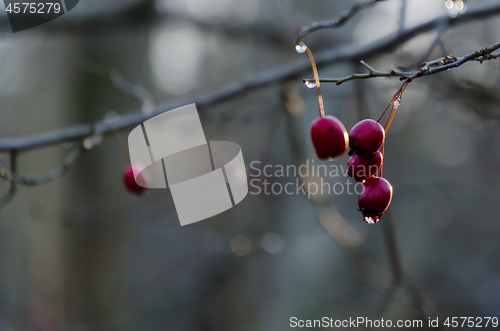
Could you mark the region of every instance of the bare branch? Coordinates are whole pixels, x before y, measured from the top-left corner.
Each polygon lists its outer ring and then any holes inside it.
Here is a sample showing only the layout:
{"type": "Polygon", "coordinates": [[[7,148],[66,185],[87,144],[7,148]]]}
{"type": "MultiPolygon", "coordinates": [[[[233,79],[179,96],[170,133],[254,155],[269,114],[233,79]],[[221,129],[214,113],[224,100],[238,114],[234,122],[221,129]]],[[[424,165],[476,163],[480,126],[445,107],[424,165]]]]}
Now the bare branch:
{"type": "MultiPolygon", "coordinates": [[[[381,72],[374,69],[363,61],[359,61],[363,66],[369,70],[369,73],[361,74],[353,74],[349,76],[341,78],[320,78],[320,82],[333,82],[339,85],[347,81],[355,79],[364,79],[378,77],[389,77],[398,76],[402,80],[406,79],[413,80],[413,79],[434,74],[454,68],[457,68],[467,62],[475,60],[481,63],[487,60],[498,58],[499,53],[491,54],[496,50],[500,48],[500,42],[499,42],[487,47],[476,51],[460,58],[456,58],[450,55],[446,57],[424,63],[421,69],[417,71],[407,72],[403,72],[392,70],[389,72],[381,72]]],[[[314,83],[314,79],[303,79],[303,83],[314,83]]]]}
{"type": "MultiPolygon", "coordinates": [[[[242,80],[230,83],[210,92],[182,97],[158,104],[148,116],[139,111],[132,112],[123,116],[115,123],[114,128],[118,130],[128,129],[158,114],[187,104],[194,103],[201,108],[215,104],[268,85],[272,83],[295,77],[304,72],[310,70],[310,65],[307,59],[302,58],[277,67],[265,70],[249,76],[242,80]]],[[[423,33],[430,31],[438,27],[445,20],[450,26],[500,14],[500,2],[471,9],[455,18],[445,15],[388,37],[383,38],[363,46],[351,45],[338,47],[320,52],[315,56],[318,65],[323,65],[356,59],[369,58],[392,49],[423,33]]],[[[20,152],[36,148],[70,141],[81,140],[90,135],[93,129],[96,133],[111,134],[111,129],[103,122],[99,122],[94,125],[86,124],[71,126],[25,137],[0,139],[0,152],[16,149],[20,152]]]]}
{"type": "MultiPolygon", "coordinates": [[[[447,22],[442,22],[442,24],[438,26],[436,30],[436,34],[433,41],[430,46],[427,52],[422,58],[421,62],[425,61],[432,53],[432,52],[436,46],[440,43],[442,44],[442,42],[441,38],[448,26],[447,22]]],[[[444,56],[446,53],[441,54],[444,56]]]]}
{"type": "Polygon", "coordinates": [[[152,94],[142,86],[131,82],[124,78],[124,76],[114,69],[110,70],[106,70],[101,68],[93,64],[87,63],[81,66],[81,70],[87,73],[109,81],[115,88],[124,94],[133,98],[139,101],[142,105],[142,111],[146,113],[150,113],[154,108],[155,103],[152,94]]]}
{"type": "Polygon", "coordinates": [[[479,63],[483,63],[485,60],[496,59],[500,56],[500,52],[496,52],[498,53],[492,53],[486,56],[481,56],[474,60],[481,62],[479,63]]]}
{"type": "Polygon", "coordinates": [[[341,13],[341,15],[333,19],[320,21],[315,21],[306,26],[302,26],[299,30],[297,35],[296,44],[298,44],[308,35],[315,31],[320,29],[333,28],[337,28],[345,24],[361,10],[368,7],[373,5],[378,2],[385,1],[387,0],[372,0],[368,2],[359,2],[354,5],[349,9],[341,13]]]}
{"type": "MultiPolygon", "coordinates": [[[[27,186],[36,186],[46,184],[54,181],[59,178],[63,176],[79,157],[86,149],[83,144],[79,144],[79,146],[75,148],[67,154],[64,158],[62,163],[47,174],[43,175],[39,175],[30,177],[20,177],[11,166],[10,174],[7,174],[4,169],[0,169],[0,178],[7,180],[11,182],[11,188],[17,184],[27,186]]],[[[0,203],[0,208],[5,205],[2,203],[0,203]]],[[[9,203],[7,201],[5,204],[9,203]]]]}
{"type": "Polygon", "coordinates": [[[154,108],[154,100],[151,94],[143,87],[139,85],[134,84],[128,81],[118,72],[113,70],[108,74],[108,78],[115,87],[123,93],[132,97],[136,99],[142,103],[142,111],[145,113],[150,113],[154,108]]]}
{"type": "Polygon", "coordinates": [[[419,70],[414,76],[409,78],[414,78],[431,75],[440,72],[445,71],[449,69],[456,68],[462,65],[467,62],[475,60],[481,63],[486,60],[495,59],[498,57],[498,54],[491,54],[496,50],[500,48],[500,41],[490,46],[476,51],[470,54],[455,60],[455,58],[449,56],[445,58],[440,61],[443,65],[439,65],[436,67],[429,68],[429,63],[426,64],[427,68],[421,73],[419,70]]]}
{"type": "MultiPolygon", "coordinates": [[[[320,82],[335,83],[339,85],[347,81],[358,79],[364,79],[378,77],[390,77],[394,76],[403,77],[407,77],[411,76],[414,72],[403,72],[392,70],[388,72],[381,72],[374,69],[363,61],[359,63],[369,70],[369,72],[364,74],[353,74],[349,76],[341,78],[320,78],[320,82]]],[[[303,79],[303,83],[314,83],[314,79],[303,79]]]]}

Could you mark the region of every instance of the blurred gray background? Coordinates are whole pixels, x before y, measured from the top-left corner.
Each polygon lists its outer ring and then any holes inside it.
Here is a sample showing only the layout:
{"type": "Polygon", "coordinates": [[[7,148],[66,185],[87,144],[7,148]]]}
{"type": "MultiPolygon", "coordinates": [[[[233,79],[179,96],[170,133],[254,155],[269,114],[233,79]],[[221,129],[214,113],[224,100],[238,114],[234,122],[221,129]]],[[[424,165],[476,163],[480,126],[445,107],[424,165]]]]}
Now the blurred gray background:
{"type": "MultiPolygon", "coordinates": [[[[416,80],[407,90],[386,140],[384,175],[394,186],[394,197],[388,213],[377,226],[366,225],[357,209],[357,196],[251,195],[230,211],[193,225],[180,228],[170,193],[166,190],[151,190],[139,197],[128,194],[120,176],[127,161],[115,136],[108,136],[101,145],[84,154],[66,176],[51,184],[30,188],[19,186],[15,199],[0,212],[0,330],[188,330],[288,330],[290,317],[312,319],[327,316],[337,319],[361,316],[391,319],[416,319],[423,313],[429,316],[500,316],[499,170],[500,155],[499,104],[500,59],[480,63],[472,62],[454,70],[416,80]],[[391,292],[394,277],[383,231],[384,218],[392,220],[404,272],[404,285],[391,292]]],[[[123,114],[140,109],[141,104],[119,91],[94,71],[118,70],[127,80],[146,87],[158,102],[207,91],[256,73],[306,56],[293,50],[297,28],[316,20],[333,18],[352,5],[352,1],[173,0],[153,1],[127,0],[84,0],[67,15],[46,25],[12,35],[3,16],[0,46],[0,138],[24,136],[74,124],[98,122],[111,112],[123,114]],[[160,19],[149,17],[152,11],[163,13],[160,19]]],[[[285,82],[278,82],[199,111],[207,140],[230,140],[240,144],[247,165],[256,160],[272,165],[301,164],[316,159],[309,137],[309,125],[317,115],[315,92],[304,87],[300,78],[312,76],[311,71],[285,82]]],[[[418,36],[396,50],[363,59],[374,67],[385,71],[402,67],[414,69],[420,62],[450,54],[461,56],[500,41],[500,18],[494,17],[448,28],[428,58],[423,58],[435,38],[435,31],[418,36]]],[[[321,85],[327,113],[339,117],[349,130],[362,117],[377,118],[401,83],[396,78],[378,78],[370,80],[321,85]]],[[[344,44],[363,45],[398,31],[401,4],[400,0],[388,0],[365,10],[339,29],[318,31],[305,39],[313,52],[344,44]]],[[[19,174],[43,174],[59,164],[71,143],[26,152],[19,157],[19,174]]],[[[448,13],[442,0],[407,0],[406,26],[410,27],[448,13]]],[[[366,70],[354,60],[318,68],[322,77],[339,77],[366,70]]],[[[469,10],[491,1],[468,1],[469,10]]],[[[346,165],[347,154],[333,164],[346,165]]],[[[0,190],[5,193],[9,183],[1,181],[0,190]]]]}

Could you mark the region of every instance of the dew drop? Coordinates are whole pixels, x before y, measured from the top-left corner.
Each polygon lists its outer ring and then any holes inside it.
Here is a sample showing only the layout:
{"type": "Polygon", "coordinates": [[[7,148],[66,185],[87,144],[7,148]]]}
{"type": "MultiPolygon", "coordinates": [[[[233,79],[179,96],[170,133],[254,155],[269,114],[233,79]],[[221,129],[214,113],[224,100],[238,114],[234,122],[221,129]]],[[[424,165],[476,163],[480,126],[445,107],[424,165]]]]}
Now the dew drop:
{"type": "Polygon", "coordinates": [[[89,150],[101,144],[103,140],[103,136],[100,132],[99,134],[95,134],[92,136],[85,138],[83,142],[83,147],[87,150],[89,150]]]}
{"type": "Polygon", "coordinates": [[[401,100],[400,98],[399,98],[395,100],[393,104],[394,109],[396,109],[400,106],[401,100]]]}
{"type": "Polygon", "coordinates": [[[307,47],[303,42],[301,42],[295,46],[296,51],[299,53],[304,53],[306,51],[307,47]]]}
{"type": "Polygon", "coordinates": [[[308,81],[308,80],[304,82],[305,86],[310,89],[312,89],[316,88],[316,83],[313,81],[308,81]]]}
{"type": "Polygon", "coordinates": [[[83,142],[83,147],[87,150],[89,150],[93,148],[94,146],[93,142],[91,138],[85,138],[83,142]]]}
{"type": "Polygon", "coordinates": [[[364,219],[365,222],[369,224],[374,224],[378,223],[379,219],[378,217],[374,216],[375,217],[365,216],[364,219]]]}

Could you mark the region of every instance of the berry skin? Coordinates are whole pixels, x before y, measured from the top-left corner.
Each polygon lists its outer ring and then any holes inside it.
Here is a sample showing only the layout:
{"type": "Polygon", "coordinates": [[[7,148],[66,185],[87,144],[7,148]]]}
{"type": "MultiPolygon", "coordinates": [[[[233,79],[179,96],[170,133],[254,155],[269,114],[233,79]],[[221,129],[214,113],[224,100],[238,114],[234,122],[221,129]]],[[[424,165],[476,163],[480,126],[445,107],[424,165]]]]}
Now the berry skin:
{"type": "Polygon", "coordinates": [[[385,131],[383,127],[377,122],[368,118],[357,123],[351,130],[349,134],[349,145],[352,150],[357,154],[363,156],[371,155],[372,154],[379,150],[383,143],[385,138],[385,131]]]}
{"type": "Polygon", "coordinates": [[[312,122],[311,129],[311,138],[318,158],[323,160],[331,158],[335,158],[344,154],[347,150],[349,143],[349,139],[347,131],[342,122],[334,116],[329,115],[324,117],[319,117],[312,122]]]}
{"type": "Polygon", "coordinates": [[[353,177],[355,181],[362,182],[369,178],[373,177],[378,171],[381,166],[383,161],[382,152],[378,151],[374,154],[369,156],[360,156],[355,154],[349,158],[348,165],[348,176],[353,177]]]}
{"type": "Polygon", "coordinates": [[[358,206],[364,217],[364,221],[370,224],[377,223],[382,215],[387,209],[391,203],[393,190],[391,185],[385,178],[373,177],[366,180],[363,185],[363,190],[358,199],[358,206]]]}
{"type": "MultiPolygon", "coordinates": [[[[134,176],[134,169],[135,169],[137,173],[139,170],[136,166],[132,165],[127,165],[124,170],[124,171],[122,175],[124,184],[127,190],[131,193],[138,195],[143,194],[146,189],[146,188],[139,185],[138,185],[134,176]]],[[[137,180],[138,179],[139,180],[144,177],[143,173],[139,173],[137,180]]]]}

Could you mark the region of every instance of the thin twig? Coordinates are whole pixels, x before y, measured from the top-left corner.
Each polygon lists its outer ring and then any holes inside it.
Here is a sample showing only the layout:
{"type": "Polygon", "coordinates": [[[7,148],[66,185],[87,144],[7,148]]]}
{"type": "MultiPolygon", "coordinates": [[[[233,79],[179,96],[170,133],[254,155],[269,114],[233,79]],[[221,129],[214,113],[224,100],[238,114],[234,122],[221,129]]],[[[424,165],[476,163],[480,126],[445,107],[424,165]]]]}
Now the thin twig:
{"type": "MultiPolygon", "coordinates": [[[[299,59],[292,62],[251,75],[242,80],[227,84],[210,92],[182,97],[158,104],[149,115],[145,115],[140,111],[132,112],[122,116],[115,124],[115,129],[124,130],[133,127],[158,114],[187,104],[194,103],[201,108],[215,104],[268,85],[277,82],[292,78],[310,69],[310,65],[308,59],[299,59]]],[[[450,26],[500,14],[500,2],[471,9],[455,18],[444,15],[417,26],[406,30],[401,33],[392,35],[363,46],[354,45],[342,46],[320,52],[315,57],[318,65],[323,65],[363,58],[372,57],[378,54],[389,51],[415,37],[436,28],[446,20],[450,26]]],[[[20,152],[45,146],[83,139],[91,134],[92,130],[98,133],[107,134],[112,132],[104,123],[99,122],[94,125],[86,124],[71,126],[25,137],[0,139],[0,152],[16,149],[20,152]]]]}
{"type": "MultiPolygon", "coordinates": [[[[436,29],[436,34],[434,38],[434,39],[425,55],[423,56],[421,61],[417,62],[419,64],[429,57],[432,53],[432,52],[438,44],[442,43],[441,37],[447,29],[448,25],[446,21],[442,21],[444,22],[436,29]]],[[[447,53],[444,53],[443,56],[447,53]]]]}
{"type": "MultiPolygon", "coordinates": [[[[373,68],[363,61],[359,63],[369,70],[369,72],[364,74],[353,74],[349,76],[341,78],[319,78],[320,82],[335,83],[339,85],[347,81],[358,79],[364,79],[378,77],[389,77],[394,76],[403,77],[407,78],[416,72],[404,72],[392,70],[388,72],[384,72],[378,71],[373,68]]],[[[314,79],[303,79],[303,83],[310,82],[314,82],[314,79]]]]}
{"type": "Polygon", "coordinates": [[[422,73],[418,72],[411,78],[413,79],[418,77],[431,75],[437,73],[448,70],[448,69],[457,68],[465,63],[469,61],[476,60],[481,63],[486,60],[495,59],[498,57],[498,54],[493,54],[491,53],[500,48],[500,41],[490,46],[483,48],[465,56],[457,59],[456,60],[449,56],[442,60],[443,65],[441,65],[424,70],[422,73]]]}
{"type": "Polygon", "coordinates": [[[109,79],[114,86],[123,93],[132,97],[136,99],[141,102],[142,106],[142,111],[145,113],[149,113],[153,110],[155,105],[154,100],[150,92],[140,85],[134,84],[125,79],[118,71],[112,70],[108,75],[109,79]]]}
{"type": "MultiPolygon", "coordinates": [[[[87,149],[83,147],[83,144],[79,144],[78,148],[77,146],[65,156],[62,163],[47,174],[42,175],[38,175],[30,177],[19,177],[11,165],[10,175],[4,172],[0,172],[0,178],[7,180],[11,182],[11,188],[17,184],[27,186],[36,186],[46,184],[54,181],[64,175],[68,170],[74,163],[82,153],[87,149]]],[[[1,202],[0,206],[2,206],[1,202]]]]}
{"type": "Polygon", "coordinates": [[[315,31],[320,29],[333,28],[337,28],[345,24],[361,10],[382,1],[387,1],[385,0],[372,0],[368,2],[359,2],[355,4],[349,9],[343,12],[337,17],[329,20],[315,21],[306,26],[302,26],[299,30],[297,35],[296,44],[298,44],[308,35],[315,31]]]}
{"type": "MultiPolygon", "coordinates": [[[[484,61],[498,58],[499,53],[491,53],[500,48],[500,41],[490,46],[483,48],[460,58],[456,58],[452,56],[448,56],[431,61],[423,63],[423,67],[419,71],[403,72],[392,70],[389,72],[381,72],[374,69],[362,61],[360,63],[370,71],[364,74],[353,74],[349,76],[341,78],[320,78],[320,82],[341,84],[354,79],[364,79],[378,77],[392,77],[396,76],[400,78],[400,80],[408,79],[413,80],[413,79],[434,74],[451,69],[460,67],[462,65],[467,62],[475,60],[483,63],[484,61]]],[[[303,79],[304,83],[308,82],[312,82],[315,80],[309,79],[303,79]]]]}
{"type": "Polygon", "coordinates": [[[133,98],[139,101],[142,105],[142,111],[146,113],[150,113],[154,108],[155,104],[154,99],[151,93],[142,86],[138,84],[135,84],[129,81],[121,74],[115,69],[109,70],[104,70],[93,64],[88,63],[81,66],[81,70],[87,73],[106,80],[110,82],[115,88],[124,94],[133,98]]]}

